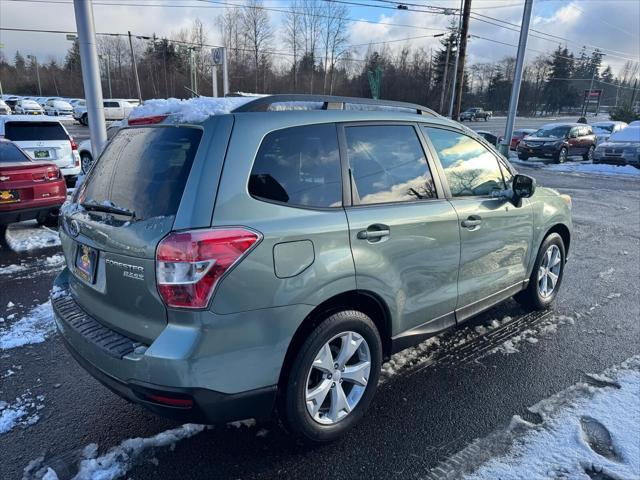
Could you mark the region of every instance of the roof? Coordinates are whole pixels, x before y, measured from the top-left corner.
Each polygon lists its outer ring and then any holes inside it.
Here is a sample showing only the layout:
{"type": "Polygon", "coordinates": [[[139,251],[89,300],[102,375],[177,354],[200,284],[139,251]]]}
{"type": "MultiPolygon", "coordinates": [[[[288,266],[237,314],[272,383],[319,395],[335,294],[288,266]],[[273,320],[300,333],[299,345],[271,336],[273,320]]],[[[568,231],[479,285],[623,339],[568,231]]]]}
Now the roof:
{"type": "Polygon", "coordinates": [[[544,124],[541,128],[565,127],[589,126],[591,125],[589,125],[584,123],[570,122],[553,122],[555,123],[544,124]]]}
{"type": "Polygon", "coordinates": [[[318,111],[322,110],[343,111],[349,110],[362,111],[384,111],[414,115],[419,114],[435,118],[443,118],[431,110],[419,105],[400,102],[352,97],[345,97],[318,95],[270,95],[252,97],[250,96],[217,98],[205,97],[183,100],[173,98],[167,99],[148,100],[141,106],[136,107],[131,114],[130,119],[144,117],[165,115],[170,116],[173,122],[199,123],[204,121],[211,116],[234,113],[268,112],[279,111],[318,111]]]}

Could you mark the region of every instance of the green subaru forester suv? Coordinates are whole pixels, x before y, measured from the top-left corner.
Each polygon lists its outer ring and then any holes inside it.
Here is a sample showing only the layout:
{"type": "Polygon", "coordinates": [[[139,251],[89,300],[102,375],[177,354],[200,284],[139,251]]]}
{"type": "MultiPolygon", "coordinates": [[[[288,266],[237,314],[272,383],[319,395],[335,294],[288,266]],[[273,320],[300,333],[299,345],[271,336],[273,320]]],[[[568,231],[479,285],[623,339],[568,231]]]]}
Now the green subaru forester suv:
{"type": "Polygon", "coordinates": [[[60,233],[67,266],[55,281],[52,298],[57,326],[71,353],[83,367],[113,391],[156,412],[184,420],[211,423],[278,415],[290,432],[317,443],[334,439],[358,423],[374,398],[382,363],[391,355],[459,323],[512,296],[531,309],[544,309],[554,301],[560,287],[572,233],[570,197],[536,185],[533,178],[518,174],[493,148],[470,130],[419,105],[341,97],[283,95],[258,98],[198,99],[187,101],[153,101],[141,107],[109,142],[71,201],[62,208],[60,233]]]}

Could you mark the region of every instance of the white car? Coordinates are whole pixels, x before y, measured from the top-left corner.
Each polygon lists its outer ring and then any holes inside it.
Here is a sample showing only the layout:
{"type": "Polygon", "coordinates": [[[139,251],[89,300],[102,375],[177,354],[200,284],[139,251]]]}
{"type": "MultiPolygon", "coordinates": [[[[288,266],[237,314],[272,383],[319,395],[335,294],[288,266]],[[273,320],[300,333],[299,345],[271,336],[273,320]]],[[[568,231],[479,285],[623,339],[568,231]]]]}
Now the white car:
{"type": "Polygon", "coordinates": [[[53,99],[46,102],[44,106],[44,110],[47,115],[60,116],[71,116],[73,113],[73,108],[67,101],[53,99]]]}
{"type": "Polygon", "coordinates": [[[12,112],[10,107],[1,99],[0,100],[0,115],[10,115],[12,112]]]}
{"type": "Polygon", "coordinates": [[[628,164],[640,169],[640,121],[638,125],[631,124],[622,130],[612,134],[606,141],[598,145],[594,152],[593,163],[605,163],[623,165],[628,164]]]}
{"type": "Polygon", "coordinates": [[[607,140],[609,136],[623,129],[627,126],[627,122],[617,121],[601,121],[599,122],[595,122],[591,124],[593,131],[596,136],[596,143],[599,144],[607,140]]]}
{"type": "MultiPolygon", "coordinates": [[[[114,121],[126,119],[131,113],[135,106],[124,100],[119,100],[109,99],[103,101],[104,116],[106,121],[114,121]]],[[[76,107],[74,110],[74,118],[84,125],[88,125],[88,120],[86,104],[82,107],[76,107]]]]}
{"type": "Polygon", "coordinates": [[[635,120],[635,121],[630,122],[628,126],[640,126],[640,120],[635,120]]]}
{"type": "MultiPolygon", "coordinates": [[[[91,145],[91,140],[88,139],[81,142],[78,146],[78,152],[80,156],[82,173],[86,175],[94,161],[94,156],[91,145]]],[[[119,121],[117,122],[113,122],[107,126],[106,132],[107,134],[107,141],[109,141],[122,126],[126,125],[126,121],[119,121]]]]}
{"type": "Polygon", "coordinates": [[[36,160],[46,160],[53,161],[58,167],[67,180],[67,184],[72,184],[81,172],[80,158],[76,144],[63,125],[57,119],[45,116],[15,115],[0,117],[0,136],[12,141],[21,148],[32,158],[36,160]]]}
{"type": "Polygon", "coordinates": [[[16,103],[14,109],[13,109],[15,114],[28,115],[42,115],[44,112],[41,106],[37,102],[33,100],[23,99],[19,99],[16,103]]]}
{"type": "Polygon", "coordinates": [[[43,107],[50,101],[55,100],[64,100],[60,97],[39,97],[35,100],[43,107]]]}

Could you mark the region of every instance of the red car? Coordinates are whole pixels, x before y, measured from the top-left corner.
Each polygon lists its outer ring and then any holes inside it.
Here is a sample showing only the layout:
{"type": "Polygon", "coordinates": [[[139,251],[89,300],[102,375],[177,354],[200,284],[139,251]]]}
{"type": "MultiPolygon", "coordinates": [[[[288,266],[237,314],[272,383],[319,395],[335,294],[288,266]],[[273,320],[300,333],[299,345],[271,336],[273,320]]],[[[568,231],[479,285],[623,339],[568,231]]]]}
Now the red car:
{"type": "Polygon", "coordinates": [[[32,219],[36,219],[39,224],[56,224],[59,209],[66,199],[66,184],[58,168],[53,162],[32,160],[29,156],[13,143],[4,139],[0,138],[0,225],[32,219]]]}
{"type": "Polygon", "coordinates": [[[516,151],[519,144],[522,139],[527,136],[535,132],[537,129],[519,129],[513,131],[513,134],[511,140],[510,146],[510,150],[516,151]]]}

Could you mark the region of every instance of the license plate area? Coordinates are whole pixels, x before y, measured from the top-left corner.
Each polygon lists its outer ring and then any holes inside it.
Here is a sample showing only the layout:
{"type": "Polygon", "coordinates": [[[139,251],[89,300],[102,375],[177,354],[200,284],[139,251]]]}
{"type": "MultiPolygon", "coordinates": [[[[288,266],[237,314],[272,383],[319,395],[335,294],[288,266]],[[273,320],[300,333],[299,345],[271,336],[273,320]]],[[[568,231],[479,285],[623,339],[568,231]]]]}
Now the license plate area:
{"type": "Polygon", "coordinates": [[[95,274],[98,256],[98,250],[82,244],[78,244],[75,257],[74,266],[74,270],[77,276],[89,283],[93,284],[95,281],[95,274]]]}
{"type": "Polygon", "coordinates": [[[20,196],[19,191],[15,190],[0,190],[0,204],[16,203],[20,201],[20,196]]]}
{"type": "Polygon", "coordinates": [[[40,159],[43,158],[49,158],[50,156],[50,152],[47,150],[35,150],[34,153],[34,158],[40,159]]]}

